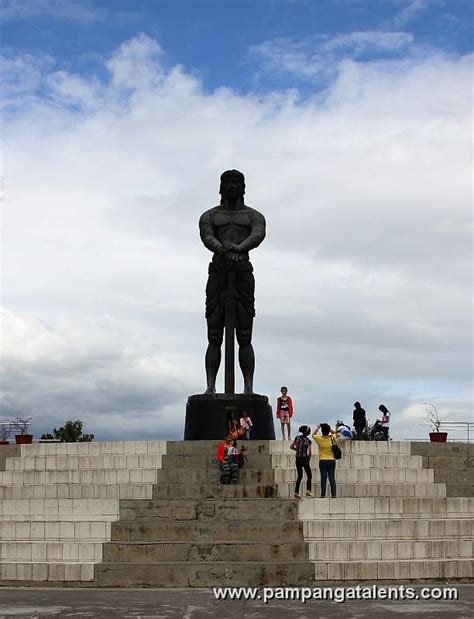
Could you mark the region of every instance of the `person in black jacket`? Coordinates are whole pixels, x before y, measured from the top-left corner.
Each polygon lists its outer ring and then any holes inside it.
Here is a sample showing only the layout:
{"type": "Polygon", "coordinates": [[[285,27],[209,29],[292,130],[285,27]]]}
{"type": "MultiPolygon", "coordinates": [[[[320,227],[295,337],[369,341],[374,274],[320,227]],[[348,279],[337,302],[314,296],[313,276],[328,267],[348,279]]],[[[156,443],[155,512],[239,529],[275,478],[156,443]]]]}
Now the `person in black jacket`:
{"type": "Polygon", "coordinates": [[[366,412],[361,406],[360,402],[355,402],[354,405],[353,418],[353,422],[356,433],[358,439],[362,439],[364,431],[367,425],[366,412]]]}

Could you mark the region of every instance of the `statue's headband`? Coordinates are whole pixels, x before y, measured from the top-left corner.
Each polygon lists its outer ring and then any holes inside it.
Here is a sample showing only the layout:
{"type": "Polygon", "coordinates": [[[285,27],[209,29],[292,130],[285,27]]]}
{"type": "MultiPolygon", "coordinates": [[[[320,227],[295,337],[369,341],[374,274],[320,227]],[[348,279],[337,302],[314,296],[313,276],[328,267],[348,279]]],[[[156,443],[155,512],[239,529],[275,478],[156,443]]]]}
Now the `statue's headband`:
{"type": "Polygon", "coordinates": [[[240,182],[245,183],[245,179],[244,174],[237,170],[233,169],[232,170],[228,170],[222,173],[220,178],[221,182],[228,179],[229,178],[233,177],[238,178],[240,182]]]}

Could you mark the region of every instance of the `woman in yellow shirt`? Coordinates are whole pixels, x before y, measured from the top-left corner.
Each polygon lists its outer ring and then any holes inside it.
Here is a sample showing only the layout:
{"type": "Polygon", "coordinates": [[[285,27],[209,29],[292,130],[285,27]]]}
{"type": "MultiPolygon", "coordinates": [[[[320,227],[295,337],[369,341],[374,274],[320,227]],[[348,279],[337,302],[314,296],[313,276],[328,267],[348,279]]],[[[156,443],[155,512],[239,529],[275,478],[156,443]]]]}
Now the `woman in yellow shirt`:
{"type": "Polygon", "coordinates": [[[316,428],[312,436],[318,446],[319,454],[319,465],[321,481],[321,497],[326,497],[326,492],[327,480],[329,480],[332,498],[336,497],[335,464],[335,460],[332,449],[333,442],[335,439],[335,431],[331,429],[330,425],[326,423],[321,423],[316,428]],[[319,430],[321,430],[321,436],[318,435],[319,430]]]}

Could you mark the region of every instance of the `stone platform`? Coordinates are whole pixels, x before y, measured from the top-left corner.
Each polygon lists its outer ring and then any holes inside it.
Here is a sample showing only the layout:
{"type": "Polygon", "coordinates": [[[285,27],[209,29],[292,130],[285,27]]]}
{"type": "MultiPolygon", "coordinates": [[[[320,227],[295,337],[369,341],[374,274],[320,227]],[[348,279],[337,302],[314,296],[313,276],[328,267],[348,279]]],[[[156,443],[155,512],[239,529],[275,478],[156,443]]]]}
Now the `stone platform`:
{"type": "MultiPolygon", "coordinates": [[[[291,499],[295,477],[294,456],[287,441],[247,441],[247,464],[236,487],[219,485],[214,441],[76,443],[0,447],[0,564],[2,585],[109,587],[116,586],[202,587],[213,586],[299,586],[320,583],[380,582],[471,581],[473,577],[474,503],[472,477],[474,445],[432,445],[403,442],[347,442],[342,445],[343,457],[337,467],[338,498],[291,499]],[[450,483],[462,477],[462,485],[450,483]]],[[[318,491],[319,471],[314,470],[314,491],[318,491]]]]}
{"type": "Polygon", "coordinates": [[[274,422],[271,407],[267,396],[258,394],[219,394],[202,394],[190,396],[187,401],[184,440],[222,440],[228,432],[230,416],[234,413],[239,419],[241,411],[246,411],[252,420],[251,440],[275,440],[274,422]]]}

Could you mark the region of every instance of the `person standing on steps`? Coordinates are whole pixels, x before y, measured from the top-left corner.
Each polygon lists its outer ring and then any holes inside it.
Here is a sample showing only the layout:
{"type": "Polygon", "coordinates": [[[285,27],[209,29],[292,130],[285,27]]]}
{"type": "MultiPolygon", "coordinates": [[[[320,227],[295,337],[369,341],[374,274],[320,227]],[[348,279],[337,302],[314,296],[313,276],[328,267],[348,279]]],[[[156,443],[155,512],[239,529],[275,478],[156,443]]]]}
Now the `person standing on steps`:
{"type": "Polygon", "coordinates": [[[288,440],[291,440],[291,419],[293,415],[293,407],[292,398],[288,395],[288,391],[286,386],[281,386],[281,396],[277,398],[276,416],[280,420],[282,436],[282,439],[285,439],[285,425],[287,429],[288,440]]]}
{"type": "Polygon", "coordinates": [[[296,452],[295,463],[297,471],[297,477],[294,495],[295,498],[301,498],[299,491],[303,475],[303,468],[306,473],[307,481],[306,497],[314,497],[315,495],[311,492],[312,476],[310,461],[312,453],[311,450],[311,441],[309,437],[312,429],[308,426],[304,425],[299,428],[300,434],[295,438],[289,448],[296,452]]]}
{"type": "Polygon", "coordinates": [[[353,419],[353,423],[356,433],[358,439],[361,440],[363,437],[365,430],[367,426],[366,412],[361,406],[360,402],[355,402],[354,404],[353,419]]]}
{"type": "Polygon", "coordinates": [[[326,495],[327,480],[329,479],[332,499],[336,497],[335,460],[332,448],[333,443],[336,437],[335,433],[327,423],[320,423],[315,430],[312,437],[318,445],[319,455],[319,466],[321,478],[321,496],[323,499],[326,495]],[[321,430],[321,436],[318,435],[319,430],[321,430]]]}
{"type": "Polygon", "coordinates": [[[241,414],[240,423],[241,429],[244,433],[245,439],[248,440],[250,439],[250,433],[253,425],[251,419],[246,411],[243,411],[241,414]]]}

